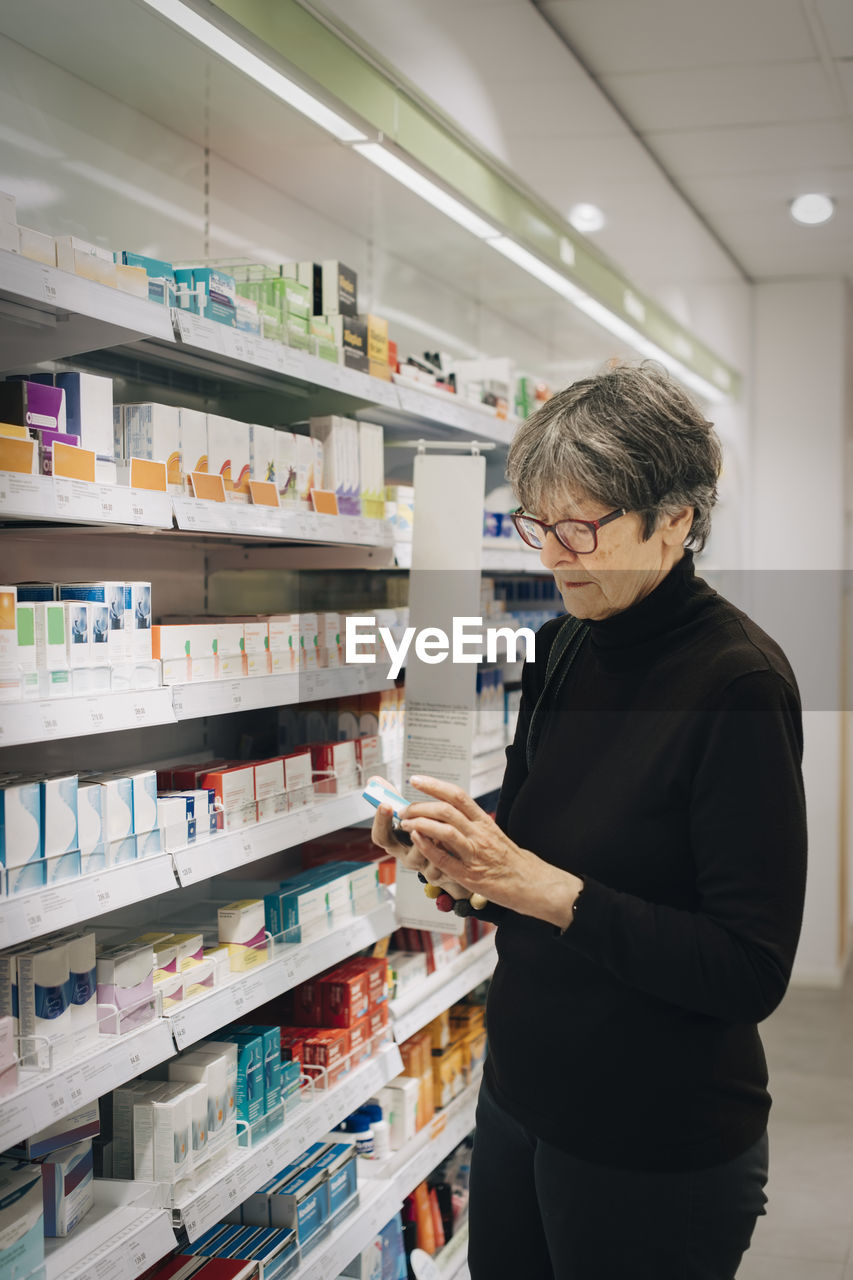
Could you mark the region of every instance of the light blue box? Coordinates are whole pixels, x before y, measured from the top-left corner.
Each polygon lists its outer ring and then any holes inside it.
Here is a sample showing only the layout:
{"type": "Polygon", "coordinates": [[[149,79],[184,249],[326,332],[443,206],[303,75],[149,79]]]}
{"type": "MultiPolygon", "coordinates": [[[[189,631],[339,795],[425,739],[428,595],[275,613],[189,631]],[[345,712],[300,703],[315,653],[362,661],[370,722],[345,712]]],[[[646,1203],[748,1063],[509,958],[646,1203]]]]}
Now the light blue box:
{"type": "Polygon", "coordinates": [[[132,793],[133,832],[139,834],[148,832],[157,828],[157,792],[156,773],[150,770],[130,774],[132,793]]]}
{"type": "Polygon", "coordinates": [[[52,858],[78,849],[78,815],[77,802],[78,776],[74,774],[62,777],[45,779],[40,784],[40,805],[42,854],[43,858],[52,858]]]}
{"type": "Polygon", "coordinates": [[[82,858],[100,852],[102,859],[105,840],[103,791],[98,783],[79,783],[78,788],[78,843],[82,858]]]}
{"type": "Polygon", "coordinates": [[[74,850],[45,860],[46,884],[51,885],[79,877],[81,873],[81,857],[78,850],[74,850]]]}
{"type": "Polygon", "coordinates": [[[0,793],[0,865],[9,867],[25,865],[42,857],[40,785],[35,781],[12,782],[4,786],[0,793]]]}
{"type": "Polygon", "coordinates": [[[42,1171],[40,1166],[9,1160],[0,1160],[0,1240],[4,1241],[0,1253],[0,1280],[21,1280],[42,1265],[44,1258],[44,1211],[42,1185],[42,1171]]]}

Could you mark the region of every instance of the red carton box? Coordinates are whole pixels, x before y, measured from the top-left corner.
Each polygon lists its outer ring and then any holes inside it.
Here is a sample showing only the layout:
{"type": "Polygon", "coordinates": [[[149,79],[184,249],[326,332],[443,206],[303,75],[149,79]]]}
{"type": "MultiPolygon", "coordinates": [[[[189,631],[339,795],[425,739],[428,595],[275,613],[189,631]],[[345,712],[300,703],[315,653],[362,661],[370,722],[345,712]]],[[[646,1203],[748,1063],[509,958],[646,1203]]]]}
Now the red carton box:
{"type": "Polygon", "coordinates": [[[384,957],[356,957],[348,962],[352,972],[361,972],[366,976],[368,987],[368,1000],[370,1009],[387,1000],[387,963],[384,957]]]}
{"type": "Polygon", "coordinates": [[[301,1062],[305,1062],[305,1040],[314,1034],[315,1029],[310,1027],[282,1026],[280,1030],[280,1041],[283,1060],[297,1060],[301,1062]]]}
{"type": "Polygon", "coordinates": [[[305,1055],[304,1064],[324,1067],[327,1071],[329,1086],[334,1085],[349,1068],[350,1035],[346,1028],[325,1028],[316,1030],[304,1041],[305,1055]]]}
{"type": "Polygon", "coordinates": [[[293,990],[293,1015],[296,1022],[305,1027],[320,1027],[324,1025],[321,980],[320,976],[305,981],[293,990]]]}
{"type": "Polygon", "coordinates": [[[371,1018],[368,1014],[353,1023],[349,1029],[351,1057],[353,1067],[357,1066],[360,1062],[370,1057],[373,1051],[373,1041],[371,1029],[371,1018]]]}
{"type": "Polygon", "coordinates": [[[370,1011],[368,1015],[371,1036],[375,1053],[379,1046],[390,1038],[389,1026],[390,1022],[389,1007],[387,1001],[383,1004],[379,1005],[370,1011]]]}
{"type": "Polygon", "coordinates": [[[354,971],[348,961],[322,978],[319,983],[322,994],[322,1025],[329,1027],[350,1027],[353,1023],[367,1014],[369,1006],[367,973],[354,971]]]}

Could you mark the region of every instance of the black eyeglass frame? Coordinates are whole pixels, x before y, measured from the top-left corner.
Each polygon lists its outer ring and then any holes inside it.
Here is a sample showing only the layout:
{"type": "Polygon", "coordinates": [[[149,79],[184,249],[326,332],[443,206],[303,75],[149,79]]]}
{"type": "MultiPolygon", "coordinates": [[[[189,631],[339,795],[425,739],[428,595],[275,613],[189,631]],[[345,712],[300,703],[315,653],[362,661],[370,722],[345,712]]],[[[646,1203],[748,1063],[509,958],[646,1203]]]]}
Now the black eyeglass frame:
{"type": "Polygon", "coordinates": [[[550,524],[529,515],[521,507],[510,513],[519,535],[526,544],[540,551],[544,546],[548,531],[552,532],[559,542],[567,549],[578,555],[592,554],[598,547],[598,530],[627,513],[627,508],[619,508],[596,520],[584,520],[576,518],[569,518],[550,524]],[[583,525],[592,531],[593,547],[583,551],[575,549],[559,532],[560,525],[566,524],[583,525]],[[533,524],[543,530],[540,548],[536,547],[525,535],[520,526],[521,519],[533,524]]]}

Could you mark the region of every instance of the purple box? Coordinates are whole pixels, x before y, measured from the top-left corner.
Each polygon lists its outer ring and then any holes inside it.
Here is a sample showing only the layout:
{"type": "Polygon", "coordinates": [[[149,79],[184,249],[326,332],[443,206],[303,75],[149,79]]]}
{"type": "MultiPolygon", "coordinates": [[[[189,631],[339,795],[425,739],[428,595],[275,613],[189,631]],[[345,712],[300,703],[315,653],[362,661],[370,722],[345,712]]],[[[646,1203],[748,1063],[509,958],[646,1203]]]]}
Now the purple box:
{"type": "Polygon", "coordinates": [[[0,383],[0,419],[9,423],[42,429],[61,430],[65,422],[65,394],[63,388],[30,381],[0,383]]]}

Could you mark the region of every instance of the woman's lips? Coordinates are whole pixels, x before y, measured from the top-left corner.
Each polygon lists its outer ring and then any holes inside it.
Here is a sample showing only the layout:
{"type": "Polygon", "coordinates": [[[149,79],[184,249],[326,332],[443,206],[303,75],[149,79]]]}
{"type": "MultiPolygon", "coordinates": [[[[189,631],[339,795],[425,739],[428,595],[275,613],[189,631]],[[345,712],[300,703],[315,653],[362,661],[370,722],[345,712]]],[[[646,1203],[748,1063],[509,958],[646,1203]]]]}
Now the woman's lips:
{"type": "Polygon", "coordinates": [[[561,589],[571,589],[584,587],[587,585],[592,585],[587,581],[582,582],[562,582],[560,585],[561,589]]]}

